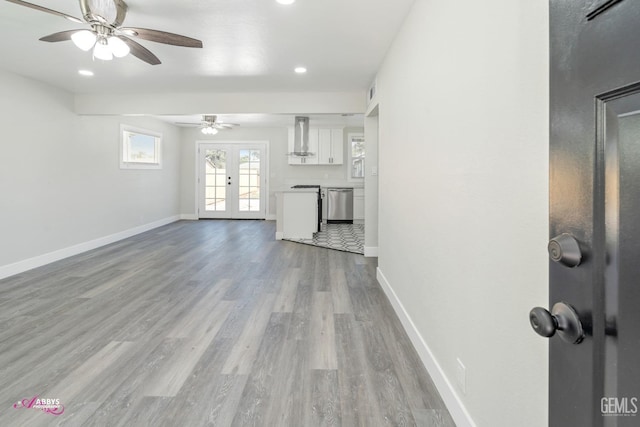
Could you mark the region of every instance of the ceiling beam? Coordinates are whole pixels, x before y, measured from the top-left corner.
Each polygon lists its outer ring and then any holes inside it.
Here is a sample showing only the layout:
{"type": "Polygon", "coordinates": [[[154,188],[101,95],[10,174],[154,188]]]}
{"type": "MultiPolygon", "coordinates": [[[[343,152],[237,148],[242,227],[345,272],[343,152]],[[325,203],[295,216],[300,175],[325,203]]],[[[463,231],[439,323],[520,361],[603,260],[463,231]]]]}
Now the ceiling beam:
{"type": "Polygon", "coordinates": [[[180,93],[158,94],[75,94],[75,112],[80,115],[183,115],[200,114],[204,112],[232,114],[251,113],[296,114],[302,113],[309,114],[364,113],[366,109],[366,92],[354,92],[256,93],[180,93]]]}

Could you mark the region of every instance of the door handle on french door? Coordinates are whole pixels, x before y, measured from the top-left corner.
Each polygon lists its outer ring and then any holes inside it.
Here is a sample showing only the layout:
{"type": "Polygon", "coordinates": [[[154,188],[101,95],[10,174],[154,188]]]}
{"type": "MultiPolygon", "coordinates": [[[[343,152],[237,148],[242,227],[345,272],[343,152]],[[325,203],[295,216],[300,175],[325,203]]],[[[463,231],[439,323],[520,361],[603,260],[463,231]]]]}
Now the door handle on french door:
{"type": "Polygon", "coordinates": [[[551,239],[548,245],[548,250],[550,258],[554,261],[571,268],[576,267],[581,264],[582,254],[578,242],[574,237],[567,233],[563,233],[551,239]]]}
{"type": "Polygon", "coordinates": [[[573,307],[563,302],[559,302],[553,305],[551,313],[542,307],[536,307],[531,310],[529,315],[530,323],[535,332],[544,337],[552,337],[557,331],[560,338],[569,343],[574,344],[579,344],[585,338],[584,329],[577,313],[573,307]]]}

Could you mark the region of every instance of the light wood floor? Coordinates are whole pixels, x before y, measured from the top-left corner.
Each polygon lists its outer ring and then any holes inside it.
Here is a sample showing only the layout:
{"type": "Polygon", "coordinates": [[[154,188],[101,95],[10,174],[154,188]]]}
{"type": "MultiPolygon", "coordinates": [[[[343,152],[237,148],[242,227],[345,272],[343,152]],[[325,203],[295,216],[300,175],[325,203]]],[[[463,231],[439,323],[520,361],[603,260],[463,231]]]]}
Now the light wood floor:
{"type": "Polygon", "coordinates": [[[312,426],[321,425],[364,426],[454,426],[450,417],[375,278],[375,259],[306,245],[274,240],[274,223],[262,221],[182,221],[23,274],[0,281],[0,426],[312,426]],[[57,417],[32,408],[13,408],[15,402],[36,396],[60,400],[65,412],[57,417]]]}

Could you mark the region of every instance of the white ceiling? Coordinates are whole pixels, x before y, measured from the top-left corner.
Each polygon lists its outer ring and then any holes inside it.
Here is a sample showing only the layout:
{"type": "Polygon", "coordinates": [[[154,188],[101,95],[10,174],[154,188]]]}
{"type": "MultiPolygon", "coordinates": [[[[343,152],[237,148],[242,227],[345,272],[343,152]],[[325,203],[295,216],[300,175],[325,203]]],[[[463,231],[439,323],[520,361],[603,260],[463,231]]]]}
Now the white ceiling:
{"type": "MultiPolygon", "coordinates": [[[[0,0],[0,67],[78,93],[232,92],[264,92],[355,91],[366,90],[410,7],[414,0],[297,0],[292,6],[283,6],[272,0],[128,0],[129,11],[123,25],[164,30],[203,40],[204,49],[194,49],[169,46],[138,39],[140,43],[157,55],[163,63],[156,66],[149,65],[132,56],[111,61],[92,60],[91,53],[81,51],[70,42],[49,43],[38,41],[40,37],[56,32],[84,27],[63,18],[0,0]],[[295,75],[292,69],[302,64],[310,71],[305,75],[295,75]],[[94,78],[81,77],[77,73],[80,68],[94,71],[94,78]]],[[[75,16],[81,17],[78,0],[29,0],[34,3],[75,16]]]]}

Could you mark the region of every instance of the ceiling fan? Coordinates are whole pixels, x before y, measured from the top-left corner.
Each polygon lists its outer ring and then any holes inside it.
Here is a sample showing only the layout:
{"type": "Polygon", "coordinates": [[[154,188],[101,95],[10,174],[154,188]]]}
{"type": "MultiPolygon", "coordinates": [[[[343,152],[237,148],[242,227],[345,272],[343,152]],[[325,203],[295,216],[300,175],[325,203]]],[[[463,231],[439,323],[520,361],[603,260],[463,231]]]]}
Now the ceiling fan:
{"type": "Polygon", "coordinates": [[[103,60],[110,60],[114,57],[123,57],[130,53],[145,62],[154,65],[162,63],[153,53],[129,37],[135,37],[159,43],[185,47],[202,48],[203,44],[200,40],[172,33],[151,29],[122,26],[127,12],[127,4],[122,0],[79,0],[82,15],[82,19],[57,11],[21,0],[5,0],[12,3],[55,15],[65,18],[73,22],[91,25],[91,30],[71,30],[59,32],[40,38],[41,41],[56,42],[72,40],[76,46],[85,51],[93,50],[93,57],[103,60]]]}
{"type": "Polygon", "coordinates": [[[190,126],[196,126],[201,127],[201,132],[204,134],[213,135],[217,134],[219,130],[231,129],[235,126],[239,126],[239,124],[222,122],[218,121],[216,115],[203,115],[202,119],[200,124],[188,123],[181,123],[179,122],[175,125],[190,126]]]}

